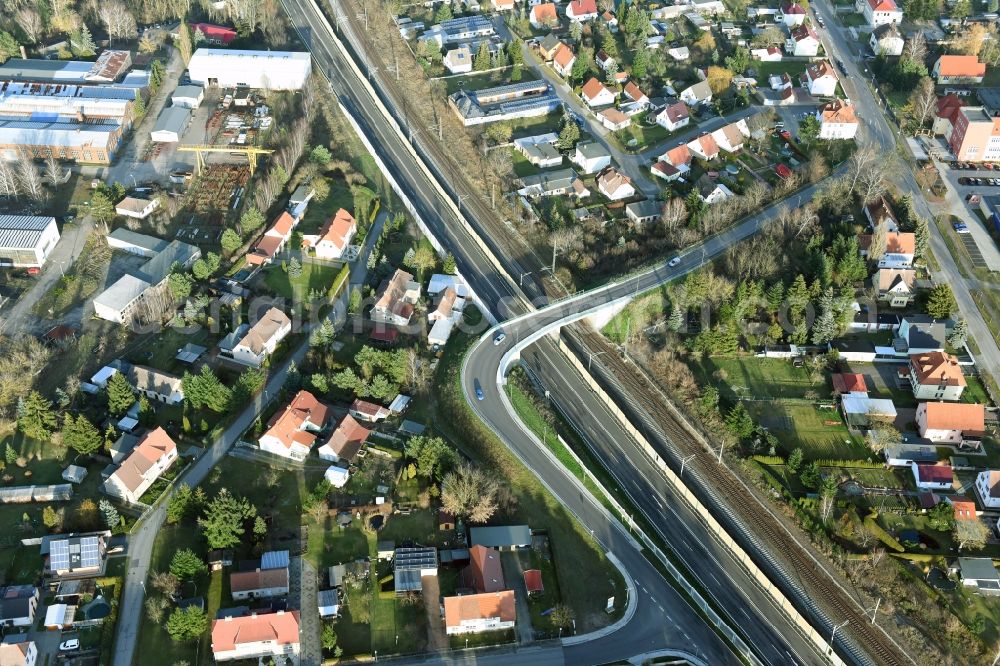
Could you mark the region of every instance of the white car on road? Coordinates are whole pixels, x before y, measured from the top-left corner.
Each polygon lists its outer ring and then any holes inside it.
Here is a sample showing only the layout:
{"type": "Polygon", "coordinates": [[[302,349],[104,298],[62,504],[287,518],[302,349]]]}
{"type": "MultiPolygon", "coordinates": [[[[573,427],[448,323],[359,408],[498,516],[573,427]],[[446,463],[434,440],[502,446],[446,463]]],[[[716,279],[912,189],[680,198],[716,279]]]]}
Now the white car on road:
{"type": "Polygon", "coordinates": [[[73,651],[79,649],[80,645],[79,640],[74,638],[75,639],[69,639],[60,643],[59,648],[60,651],[73,651]]]}
{"type": "Polygon", "coordinates": [[[681,261],[681,257],[675,257],[668,262],[668,267],[674,267],[678,265],[681,261]]]}

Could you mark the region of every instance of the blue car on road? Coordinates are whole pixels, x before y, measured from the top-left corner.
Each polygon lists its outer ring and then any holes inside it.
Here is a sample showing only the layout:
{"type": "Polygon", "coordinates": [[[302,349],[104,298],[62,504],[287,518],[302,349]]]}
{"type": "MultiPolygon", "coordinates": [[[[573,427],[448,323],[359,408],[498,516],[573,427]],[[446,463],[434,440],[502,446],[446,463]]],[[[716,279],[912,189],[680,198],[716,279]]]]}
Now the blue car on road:
{"type": "Polygon", "coordinates": [[[474,382],[475,393],[478,400],[482,401],[485,396],[482,388],[478,379],[475,379],[474,382]]]}

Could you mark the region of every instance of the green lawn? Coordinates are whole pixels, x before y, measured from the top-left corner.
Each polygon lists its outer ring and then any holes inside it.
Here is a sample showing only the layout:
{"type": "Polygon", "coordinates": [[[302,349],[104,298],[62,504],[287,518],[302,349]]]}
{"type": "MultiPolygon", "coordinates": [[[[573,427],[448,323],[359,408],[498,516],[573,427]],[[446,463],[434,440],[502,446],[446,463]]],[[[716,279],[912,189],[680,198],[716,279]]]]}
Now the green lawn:
{"type": "Polygon", "coordinates": [[[131,345],[127,358],[130,362],[149,366],[165,372],[181,375],[191,366],[175,359],[178,350],[188,344],[199,345],[211,350],[215,345],[219,337],[204,327],[194,327],[190,330],[168,326],[155,334],[149,335],[131,345]]]}
{"type": "Polygon", "coordinates": [[[750,65],[757,73],[756,78],[759,86],[766,86],[768,77],[772,75],[778,75],[786,73],[794,79],[803,73],[808,63],[803,61],[760,62],[755,61],[750,65]]]}
{"type": "Polygon", "coordinates": [[[335,214],[338,209],[343,208],[354,213],[354,201],[351,191],[342,178],[335,178],[330,180],[330,193],[323,201],[312,200],[309,205],[297,229],[304,234],[317,231],[335,214]]]}
{"type": "Polygon", "coordinates": [[[314,289],[325,293],[333,283],[340,270],[339,266],[302,262],[302,273],[296,278],[291,277],[282,267],[282,263],[273,264],[265,268],[263,277],[264,283],[269,290],[287,299],[293,299],[293,292],[303,297],[307,296],[309,291],[314,289]]]}
{"type": "Polygon", "coordinates": [[[768,428],[770,433],[776,436],[786,454],[801,446],[806,459],[867,459],[873,455],[861,441],[850,434],[836,410],[821,410],[811,405],[791,404],[775,401],[745,402],[748,410],[757,422],[768,428]]]}
{"type": "Polygon", "coordinates": [[[821,381],[813,383],[809,367],[795,367],[789,360],[759,358],[752,356],[724,357],[709,356],[698,360],[692,359],[689,364],[702,385],[715,385],[724,397],[733,398],[738,396],[758,399],[775,398],[804,398],[807,394],[814,393],[820,398],[829,398],[832,393],[832,387],[825,378],[821,381]]]}
{"type": "MultiPolygon", "coordinates": [[[[621,137],[626,148],[631,151],[640,151],[669,139],[673,133],[658,124],[646,124],[640,120],[642,114],[633,117],[633,121],[630,126],[621,131],[621,137]],[[635,139],[635,145],[630,144],[631,139],[635,139]]],[[[688,131],[690,125],[683,130],[688,131]]]]}
{"type": "MultiPolygon", "coordinates": [[[[482,73],[473,73],[440,79],[445,84],[448,96],[462,89],[471,91],[503,85],[510,83],[510,70],[482,73]]],[[[522,67],[521,82],[538,80],[537,74],[530,67],[522,67]]]]}
{"type": "Polygon", "coordinates": [[[528,160],[522,153],[515,149],[511,148],[513,160],[513,168],[515,176],[522,177],[533,175],[541,173],[542,169],[528,161],[528,160]]]}

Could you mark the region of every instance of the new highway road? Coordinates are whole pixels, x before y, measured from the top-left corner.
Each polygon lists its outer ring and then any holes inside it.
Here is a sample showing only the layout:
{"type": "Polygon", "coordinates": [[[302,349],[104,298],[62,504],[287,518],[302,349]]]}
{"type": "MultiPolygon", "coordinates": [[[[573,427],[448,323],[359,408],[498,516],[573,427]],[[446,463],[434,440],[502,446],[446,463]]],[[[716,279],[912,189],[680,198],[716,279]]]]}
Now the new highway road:
{"type": "MultiPolygon", "coordinates": [[[[327,75],[336,94],[370,138],[377,153],[438,239],[455,255],[459,269],[488,308],[501,320],[525,311],[508,278],[502,276],[469,236],[435,185],[415,163],[407,145],[358,80],[328,30],[328,24],[311,0],[285,0],[285,6],[296,28],[312,52],[318,68],[327,75]]],[[[588,495],[580,490],[573,478],[522,432],[518,442],[508,440],[508,444],[611,553],[616,555],[639,590],[640,602],[652,604],[641,608],[625,628],[590,645],[565,648],[577,663],[593,663],[659,648],[695,646],[718,655],[718,640],[644,559],[614,521],[596,507],[588,495]]],[[[696,520],[681,509],[665,521],[659,508],[648,511],[657,522],[672,524],[665,534],[687,566],[698,571],[698,578],[768,664],[823,663],[782,614],[744,575],[740,567],[718,548],[696,520]]],[[[684,253],[679,270],[690,270],[754,233],[774,214],[771,209],[684,253]]],[[[643,291],[681,274],[661,266],[625,282],[624,291],[643,291]]],[[[547,376],[566,375],[558,354],[539,353],[537,361],[547,376]]],[[[659,475],[632,474],[650,484],[650,497],[664,506],[674,500],[659,487],[659,475]]],[[[627,438],[620,432],[608,435],[625,460],[634,456],[627,438]]],[[[817,188],[809,187],[782,204],[793,208],[812,199],[817,188]]],[[[510,417],[497,412],[486,416],[500,432],[509,435],[510,417]]],[[[601,425],[592,421],[604,411],[594,408],[581,426],[601,432],[601,425]]],[[[510,266],[509,274],[517,274],[518,266],[510,266]]]]}

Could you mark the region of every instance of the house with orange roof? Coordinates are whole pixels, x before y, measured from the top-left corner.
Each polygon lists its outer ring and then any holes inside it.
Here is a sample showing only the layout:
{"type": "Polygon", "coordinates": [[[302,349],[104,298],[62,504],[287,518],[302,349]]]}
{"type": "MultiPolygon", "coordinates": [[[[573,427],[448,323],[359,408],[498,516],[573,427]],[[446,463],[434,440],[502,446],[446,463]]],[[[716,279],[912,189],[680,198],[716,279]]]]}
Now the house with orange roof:
{"type": "Polygon", "coordinates": [[[957,357],[940,351],[930,351],[909,356],[909,367],[908,378],[915,397],[919,400],[959,401],[967,383],[957,357]]]}
{"type": "Polygon", "coordinates": [[[591,77],[584,85],[581,90],[581,96],[588,106],[592,108],[613,104],[615,100],[615,94],[595,77],[591,77]]]}
{"type": "Polygon", "coordinates": [[[297,224],[298,220],[286,211],[281,213],[278,218],[266,231],[251,251],[246,256],[247,263],[252,266],[262,266],[271,263],[276,255],[284,248],[293,230],[297,224]]]}
{"type": "Polygon", "coordinates": [[[571,0],[566,7],[566,16],[572,22],[584,22],[593,20],[598,17],[598,10],[596,0],[571,0]]]}
{"type": "Polygon", "coordinates": [[[990,509],[995,509],[1000,508],[1000,470],[982,470],[977,475],[975,485],[978,494],[985,508],[990,509]]]}
{"type": "Polygon", "coordinates": [[[295,460],[304,460],[309,453],[319,434],[326,426],[329,415],[329,408],[308,391],[300,390],[283,410],[272,417],[268,423],[268,430],[257,440],[261,450],[295,460]]]}
{"type": "Polygon", "coordinates": [[[515,595],[511,589],[497,592],[449,597],[444,598],[446,634],[451,635],[508,629],[515,627],[516,616],[515,595]]]}
{"type": "Polygon", "coordinates": [[[829,97],[834,96],[839,79],[833,67],[828,60],[822,60],[807,67],[804,74],[804,81],[810,94],[814,96],[824,96],[829,97]]]}
{"type": "Polygon", "coordinates": [[[303,246],[312,248],[317,258],[331,260],[338,260],[342,258],[345,251],[357,232],[357,224],[353,215],[341,207],[323,226],[317,234],[309,234],[303,235],[303,246]]]}
{"type": "Polygon", "coordinates": [[[289,591],[289,570],[287,565],[282,567],[270,568],[257,567],[253,570],[235,571],[230,574],[230,590],[233,600],[239,600],[277,597],[287,595],[289,591]]]}
{"type": "Polygon", "coordinates": [[[576,61],[576,56],[572,49],[561,41],[552,58],[552,68],[563,77],[569,77],[572,71],[573,66],[576,61]]]}
{"type": "Polygon", "coordinates": [[[371,431],[363,426],[351,415],[347,413],[327,441],[316,450],[320,459],[335,462],[351,462],[357,455],[369,436],[371,431]]]}
{"type": "Polygon", "coordinates": [[[683,174],[690,171],[690,165],[692,161],[692,152],[688,144],[683,144],[669,150],[659,157],[659,161],[664,162],[671,165],[683,174]]]}
{"type": "Polygon", "coordinates": [[[16,642],[9,642],[0,643],[0,665],[5,666],[35,666],[38,659],[38,651],[36,643],[30,640],[25,640],[16,642]]]}
{"type": "Polygon", "coordinates": [[[478,593],[500,592],[506,588],[499,551],[480,545],[474,545],[469,550],[470,564],[462,572],[462,585],[475,589],[478,593]]]}
{"type": "MultiPolygon", "coordinates": [[[[878,268],[908,268],[912,266],[915,255],[915,234],[911,232],[887,232],[885,236],[884,252],[878,263],[878,268]]],[[[861,234],[859,238],[859,248],[862,255],[867,257],[873,240],[873,234],[861,234]]]]}
{"type": "Polygon", "coordinates": [[[600,17],[601,22],[609,28],[612,33],[617,33],[618,29],[618,21],[614,14],[609,11],[605,11],[600,17]]]}
{"type": "Polygon", "coordinates": [[[229,616],[212,621],[211,644],[214,659],[217,663],[241,659],[279,658],[284,657],[296,658],[300,650],[300,618],[299,611],[279,611],[275,613],[258,614],[254,613],[241,617],[229,616]]]}
{"type": "Polygon", "coordinates": [[[493,0],[493,4],[494,10],[499,12],[506,11],[513,11],[516,4],[515,0],[493,0]]]}
{"type": "Polygon", "coordinates": [[[941,55],[933,65],[932,74],[938,85],[982,83],[986,70],[986,64],[979,61],[978,56],[972,55],[941,55]]]}
{"type": "Polygon", "coordinates": [[[710,134],[705,134],[688,143],[687,146],[691,153],[705,160],[710,161],[716,159],[719,155],[719,147],[714,137],[710,134]]]}
{"type": "Polygon", "coordinates": [[[147,433],[104,483],[103,489],[108,494],[133,504],[137,502],[148,489],[173,463],[177,458],[177,448],[175,443],[161,426],[147,433]]]}
{"type": "Polygon", "coordinates": [[[820,124],[819,138],[825,140],[847,140],[854,139],[858,129],[859,123],[853,105],[846,101],[838,98],[822,106],[815,115],[820,124]]]}
{"type": "Polygon", "coordinates": [[[975,502],[963,496],[957,495],[946,496],[946,501],[953,507],[954,517],[955,521],[964,520],[973,520],[977,519],[977,508],[975,502]]]}
{"type": "Polygon", "coordinates": [[[625,97],[630,100],[632,104],[636,105],[641,110],[649,107],[649,98],[640,88],[634,80],[630,80],[625,84],[623,91],[625,97]]]}
{"type": "MultiPolygon", "coordinates": [[[[923,402],[918,405],[915,418],[920,436],[933,442],[961,445],[966,442],[977,442],[985,432],[985,409],[983,404],[938,402],[923,402]]],[[[973,446],[979,447],[978,443],[973,446]]]]}
{"type": "Polygon", "coordinates": [[[885,24],[898,24],[902,21],[903,15],[903,11],[899,8],[894,0],[856,0],[855,5],[856,11],[864,16],[869,26],[873,29],[885,24]]]}
{"type": "Polygon", "coordinates": [[[832,375],[833,390],[837,395],[857,394],[862,394],[867,395],[868,391],[864,375],[859,373],[836,373],[832,375]]]}
{"type": "Polygon", "coordinates": [[[529,21],[531,26],[536,29],[540,29],[547,26],[551,27],[557,25],[559,21],[555,3],[542,3],[531,7],[529,15],[529,21]]]}
{"type": "Polygon", "coordinates": [[[397,269],[391,277],[382,282],[376,294],[376,300],[371,312],[372,321],[399,326],[404,326],[409,323],[414,311],[414,307],[420,299],[421,285],[413,280],[413,275],[401,270],[397,269]]]}
{"type": "Polygon", "coordinates": [[[596,181],[599,191],[611,201],[616,201],[635,196],[635,189],[628,176],[612,166],[607,166],[597,176],[596,181]]]}

